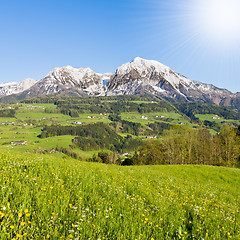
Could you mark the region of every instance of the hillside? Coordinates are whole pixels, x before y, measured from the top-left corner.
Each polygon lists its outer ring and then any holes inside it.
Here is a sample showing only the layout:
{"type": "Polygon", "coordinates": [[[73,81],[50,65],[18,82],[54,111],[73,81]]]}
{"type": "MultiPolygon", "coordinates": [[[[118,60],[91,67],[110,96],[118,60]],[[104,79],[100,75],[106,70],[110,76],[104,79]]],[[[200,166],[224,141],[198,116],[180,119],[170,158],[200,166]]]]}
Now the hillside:
{"type": "Polygon", "coordinates": [[[123,167],[76,161],[61,155],[53,156],[48,155],[18,154],[11,155],[3,152],[0,163],[0,186],[2,194],[0,215],[1,219],[0,232],[0,239],[116,239],[240,239],[239,189],[240,170],[217,167],[201,166],[163,166],[123,167]]]}

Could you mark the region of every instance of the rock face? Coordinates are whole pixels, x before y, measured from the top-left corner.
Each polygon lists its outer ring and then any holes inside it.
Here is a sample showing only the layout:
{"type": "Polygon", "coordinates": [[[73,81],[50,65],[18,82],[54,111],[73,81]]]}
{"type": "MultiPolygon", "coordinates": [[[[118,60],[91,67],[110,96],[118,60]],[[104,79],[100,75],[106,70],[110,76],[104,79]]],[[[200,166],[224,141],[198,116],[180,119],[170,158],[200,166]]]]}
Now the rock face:
{"type": "Polygon", "coordinates": [[[33,97],[37,96],[63,92],[70,94],[76,94],[80,96],[103,96],[143,94],[147,93],[160,96],[172,98],[183,101],[195,101],[210,102],[223,105],[230,106],[238,104],[240,96],[240,94],[234,94],[227,90],[218,88],[212,85],[198,82],[189,79],[175,72],[168,67],[156,61],[147,60],[137,57],[131,62],[124,64],[117,69],[115,73],[100,74],[95,72],[89,68],[79,68],[79,69],[68,66],[54,69],[44,78],[36,82],[36,80],[28,79],[20,83],[16,83],[0,84],[0,97],[7,96],[13,94],[19,94],[23,96],[33,97]]]}
{"type": "Polygon", "coordinates": [[[0,84],[0,98],[14,94],[22,93],[24,91],[32,87],[37,81],[33,79],[27,79],[21,82],[13,82],[0,84]]]}

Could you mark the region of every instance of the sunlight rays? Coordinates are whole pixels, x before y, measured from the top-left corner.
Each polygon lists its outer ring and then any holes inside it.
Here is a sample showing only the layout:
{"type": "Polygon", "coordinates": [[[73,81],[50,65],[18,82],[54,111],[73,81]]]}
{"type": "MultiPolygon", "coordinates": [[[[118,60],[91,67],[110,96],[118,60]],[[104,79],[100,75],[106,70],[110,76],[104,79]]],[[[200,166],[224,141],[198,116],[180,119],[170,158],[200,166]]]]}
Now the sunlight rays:
{"type": "Polygon", "coordinates": [[[187,24],[191,27],[193,31],[199,32],[201,41],[211,42],[214,47],[221,48],[221,47],[230,49],[235,48],[239,45],[240,37],[240,2],[237,0],[188,0],[187,8],[189,12],[189,15],[185,24],[187,24]]]}
{"type": "Polygon", "coordinates": [[[133,21],[139,22],[139,29],[135,29],[136,34],[140,34],[144,25],[145,31],[138,40],[146,50],[152,56],[156,59],[195,80],[214,84],[220,87],[227,88],[233,91],[237,91],[236,86],[239,80],[238,73],[240,58],[240,0],[171,0],[167,1],[157,0],[139,0],[137,7],[138,15],[133,21]],[[155,45],[155,49],[151,48],[155,45]]]}

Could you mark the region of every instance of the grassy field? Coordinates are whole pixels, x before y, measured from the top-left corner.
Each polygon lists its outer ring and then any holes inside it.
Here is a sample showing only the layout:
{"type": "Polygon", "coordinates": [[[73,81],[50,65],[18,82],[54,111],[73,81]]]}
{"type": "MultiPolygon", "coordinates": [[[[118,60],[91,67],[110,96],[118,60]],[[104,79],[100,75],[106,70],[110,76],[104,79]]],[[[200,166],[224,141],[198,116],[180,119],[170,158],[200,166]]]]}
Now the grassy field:
{"type": "Polygon", "coordinates": [[[46,139],[42,139],[36,136],[41,135],[41,131],[42,127],[35,127],[27,126],[23,128],[18,126],[13,126],[9,125],[7,126],[1,126],[0,129],[0,150],[6,150],[6,149],[12,152],[18,152],[16,151],[24,152],[29,151],[35,151],[39,149],[52,149],[57,147],[55,146],[60,146],[65,148],[72,144],[72,140],[75,136],[67,136],[69,135],[52,137],[46,139]],[[12,140],[13,142],[18,141],[27,141],[26,145],[17,145],[15,146],[11,145],[12,140]]]}
{"type": "MultiPolygon", "coordinates": [[[[60,146],[65,148],[72,144],[72,140],[75,136],[64,136],[54,137],[43,139],[38,138],[38,134],[40,136],[43,125],[54,125],[58,124],[63,125],[71,125],[75,121],[79,121],[87,124],[99,122],[109,123],[110,121],[107,116],[98,114],[80,114],[78,118],[71,118],[70,116],[61,114],[56,112],[56,105],[52,104],[19,104],[18,107],[17,113],[15,118],[10,118],[0,117],[0,149],[4,150],[8,150],[12,152],[30,152],[35,151],[41,149],[49,149],[56,148],[56,146],[60,146]],[[12,146],[11,143],[13,141],[27,141],[27,145],[16,146],[12,146]],[[52,110],[52,113],[45,112],[45,109],[52,110]]],[[[91,152],[82,153],[80,154],[84,157],[92,157],[91,152]]],[[[17,105],[11,105],[12,109],[17,105]]]]}
{"type": "Polygon", "coordinates": [[[225,119],[221,117],[217,116],[213,114],[196,114],[196,118],[197,116],[200,120],[204,121],[205,120],[214,122],[219,123],[224,122],[222,121],[229,122],[234,122],[239,124],[239,121],[237,120],[225,119]]]}
{"type": "Polygon", "coordinates": [[[1,202],[0,217],[1,221],[0,228],[0,239],[144,239],[240,239],[240,216],[239,209],[240,195],[239,190],[240,170],[219,167],[201,166],[148,166],[124,167],[82,162],[71,159],[60,154],[47,155],[29,154],[22,155],[2,153],[0,161],[0,176],[1,202]]]}
{"type": "Polygon", "coordinates": [[[83,123],[92,123],[101,122],[108,123],[112,122],[108,119],[108,116],[97,114],[79,114],[79,117],[77,118],[71,118],[71,121],[79,121],[83,123]]]}
{"type": "Polygon", "coordinates": [[[141,114],[137,113],[123,113],[121,114],[121,118],[128,121],[135,122],[142,124],[144,126],[149,125],[147,124],[161,121],[159,122],[167,122],[173,124],[177,124],[180,122],[181,122],[187,125],[192,126],[192,124],[185,118],[180,115],[180,114],[172,112],[165,113],[163,112],[159,112],[157,113],[145,113],[141,114]],[[146,117],[146,119],[145,119],[141,117],[146,117]],[[168,121],[165,120],[167,119],[168,121]]]}

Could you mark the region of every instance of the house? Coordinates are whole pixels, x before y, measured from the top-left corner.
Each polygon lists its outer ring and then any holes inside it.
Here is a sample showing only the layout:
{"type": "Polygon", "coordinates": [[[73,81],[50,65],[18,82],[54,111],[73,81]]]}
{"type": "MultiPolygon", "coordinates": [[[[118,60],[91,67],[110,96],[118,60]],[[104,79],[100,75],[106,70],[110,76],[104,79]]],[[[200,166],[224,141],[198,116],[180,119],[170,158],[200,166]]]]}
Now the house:
{"type": "Polygon", "coordinates": [[[186,125],[186,123],[180,122],[177,124],[182,125],[186,125]]]}
{"type": "Polygon", "coordinates": [[[148,136],[145,138],[150,139],[156,139],[158,137],[156,136],[148,136]]]}
{"type": "Polygon", "coordinates": [[[143,116],[140,118],[147,120],[148,118],[149,117],[143,116]]]}
{"type": "Polygon", "coordinates": [[[71,123],[74,124],[81,125],[83,123],[79,121],[75,121],[71,123]]]}
{"type": "Polygon", "coordinates": [[[219,121],[220,117],[216,115],[213,117],[211,118],[214,119],[218,119],[219,121]]]}
{"type": "Polygon", "coordinates": [[[50,152],[50,154],[52,154],[56,152],[56,150],[55,149],[51,149],[50,152]]]}
{"type": "Polygon", "coordinates": [[[19,145],[26,145],[27,141],[14,141],[16,142],[12,141],[11,144],[12,145],[16,145],[14,146],[19,145]]]}

